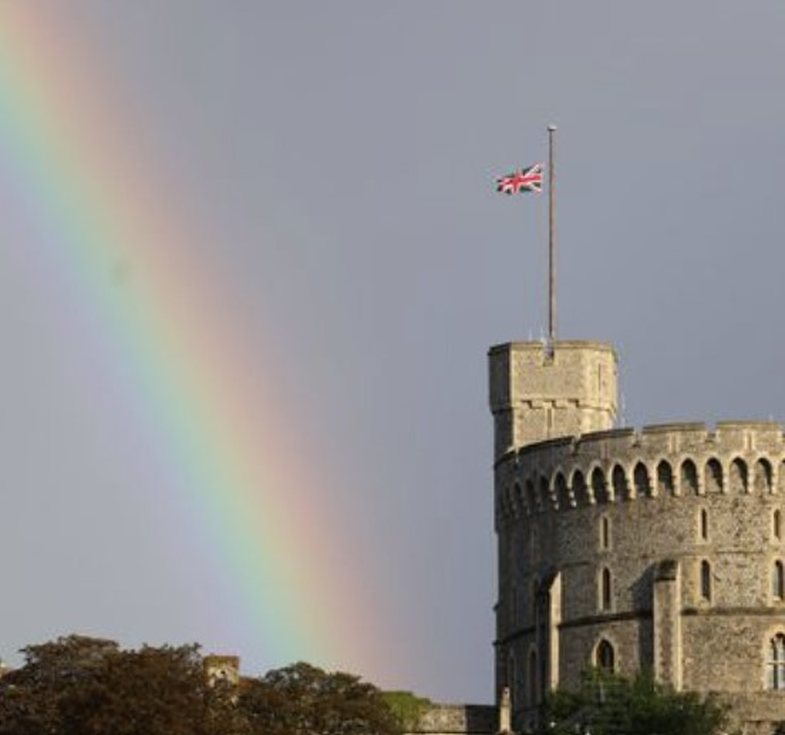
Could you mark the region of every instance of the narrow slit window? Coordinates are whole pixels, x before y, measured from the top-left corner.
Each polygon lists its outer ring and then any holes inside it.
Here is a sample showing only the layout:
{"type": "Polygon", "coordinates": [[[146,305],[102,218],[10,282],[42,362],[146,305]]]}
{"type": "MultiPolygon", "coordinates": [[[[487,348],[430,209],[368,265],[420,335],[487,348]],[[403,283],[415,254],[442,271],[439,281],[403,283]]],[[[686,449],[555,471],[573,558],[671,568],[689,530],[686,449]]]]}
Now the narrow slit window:
{"type": "Polygon", "coordinates": [[[785,568],[780,560],[774,562],[772,573],[772,596],[775,600],[782,601],[785,597],[785,568]]]}
{"type": "Polygon", "coordinates": [[[708,513],[706,509],[701,509],[700,514],[700,538],[704,541],[708,540],[709,534],[709,528],[708,513]]]}
{"type": "Polygon", "coordinates": [[[781,513],[779,509],[775,509],[773,513],[772,522],[772,528],[773,536],[775,540],[781,540],[781,513]]]}
{"type": "Polygon", "coordinates": [[[704,600],[709,601],[711,600],[711,568],[709,562],[705,560],[701,562],[700,569],[700,584],[701,596],[704,600]]]}
{"type": "Polygon", "coordinates": [[[600,523],[600,546],[602,550],[608,550],[610,547],[610,522],[607,516],[602,516],[600,523]]]}
{"type": "Polygon", "coordinates": [[[600,609],[603,611],[608,611],[611,609],[612,597],[612,583],[610,570],[607,568],[603,568],[600,577],[600,609]]]}

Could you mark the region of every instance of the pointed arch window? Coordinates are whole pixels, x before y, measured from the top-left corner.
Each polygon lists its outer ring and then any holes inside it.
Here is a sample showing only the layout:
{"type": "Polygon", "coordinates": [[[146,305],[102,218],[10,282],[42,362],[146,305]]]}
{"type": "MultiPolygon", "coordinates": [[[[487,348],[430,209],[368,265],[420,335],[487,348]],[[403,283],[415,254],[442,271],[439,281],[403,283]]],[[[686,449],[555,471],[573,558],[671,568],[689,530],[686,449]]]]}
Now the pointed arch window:
{"type": "Polygon", "coordinates": [[[673,494],[674,488],[673,470],[668,462],[663,460],[657,466],[657,491],[659,495],[668,494],[673,494]]]}
{"type": "Polygon", "coordinates": [[[772,638],[769,644],[768,650],[767,673],[767,688],[770,690],[785,690],[785,635],[779,633],[772,638]]]}
{"type": "Polygon", "coordinates": [[[782,561],[776,560],[774,563],[772,571],[772,597],[779,602],[785,599],[785,568],[782,561]]]}
{"type": "Polygon", "coordinates": [[[702,599],[706,601],[710,601],[712,592],[711,585],[711,568],[709,562],[703,559],[700,566],[700,590],[702,599]]]}
{"type": "Polygon", "coordinates": [[[602,639],[597,646],[595,653],[595,666],[606,674],[613,674],[615,670],[615,650],[611,643],[604,639],[602,639]]]}

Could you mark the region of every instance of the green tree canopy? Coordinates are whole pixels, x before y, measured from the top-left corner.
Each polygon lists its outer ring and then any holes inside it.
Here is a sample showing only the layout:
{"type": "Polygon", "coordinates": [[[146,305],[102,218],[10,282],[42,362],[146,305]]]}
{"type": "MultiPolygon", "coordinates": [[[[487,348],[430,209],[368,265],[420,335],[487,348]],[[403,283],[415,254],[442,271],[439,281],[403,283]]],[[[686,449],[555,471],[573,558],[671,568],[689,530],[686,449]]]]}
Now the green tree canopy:
{"type": "Polygon", "coordinates": [[[262,678],[244,681],[240,691],[238,706],[246,717],[254,735],[393,735],[399,731],[399,721],[385,702],[382,693],[372,685],[361,681],[358,677],[344,673],[329,673],[303,662],[270,672],[262,678]]]}
{"type": "Polygon", "coordinates": [[[137,651],[122,651],[115,642],[78,636],[72,636],[24,649],[26,664],[0,678],[0,735],[225,735],[229,733],[243,735],[241,718],[233,705],[231,692],[224,686],[208,686],[197,646],[143,648],[137,651]]]}
{"type": "Polygon", "coordinates": [[[26,664],[0,678],[0,735],[397,735],[400,721],[393,713],[377,688],[348,673],[328,673],[303,662],[273,671],[258,679],[241,679],[239,684],[220,679],[208,679],[198,645],[146,647],[136,650],[122,650],[114,641],[77,636],[71,636],[23,649],[26,664]]]}
{"type": "Polygon", "coordinates": [[[693,692],[677,692],[668,687],[655,683],[652,677],[642,673],[631,680],[594,670],[585,674],[578,692],[558,691],[547,700],[541,729],[543,735],[575,735],[580,732],[595,735],[718,735],[726,723],[727,709],[711,696],[703,697],[693,692]]]}

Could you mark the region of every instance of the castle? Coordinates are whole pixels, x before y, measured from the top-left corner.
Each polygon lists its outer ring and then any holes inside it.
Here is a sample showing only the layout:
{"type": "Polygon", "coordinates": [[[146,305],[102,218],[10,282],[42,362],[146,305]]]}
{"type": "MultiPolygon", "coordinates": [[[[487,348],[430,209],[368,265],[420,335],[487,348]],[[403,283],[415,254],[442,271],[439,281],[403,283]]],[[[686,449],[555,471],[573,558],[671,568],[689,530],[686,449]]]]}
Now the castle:
{"type": "Polygon", "coordinates": [[[609,344],[582,341],[558,341],[548,346],[536,341],[498,344],[489,351],[490,404],[495,432],[494,492],[495,526],[498,539],[498,598],[496,604],[495,670],[497,703],[508,686],[511,693],[514,730],[524,729],[535,720],[545,692],[555,688],[577,688],[581,672],[591,665],[628,676],[644,668],[675,689],[718,694],[731,705],[733,720],[747,732],[770,734],[785,718],[785,440],[781,425],[765,422],[721,422],[712,429],[699,422],[617,429],[617,356],[609,344]]]}

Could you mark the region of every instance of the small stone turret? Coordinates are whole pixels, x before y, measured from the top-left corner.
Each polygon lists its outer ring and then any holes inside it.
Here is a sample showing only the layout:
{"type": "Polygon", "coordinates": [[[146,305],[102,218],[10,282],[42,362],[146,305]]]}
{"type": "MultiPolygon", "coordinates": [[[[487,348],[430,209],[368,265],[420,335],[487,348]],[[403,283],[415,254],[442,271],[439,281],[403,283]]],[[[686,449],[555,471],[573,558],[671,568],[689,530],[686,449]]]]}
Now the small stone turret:
{"type": "Polygon", "coordinates": [[[205,674],[208,682],[212,685],[220,681],[226,682],[232,685],[237,685],[240,680],[240,660],[238,656],[224,655],[206,655],[203,660],[205,674]]]}
{"type": "Polygon", "coordinates": [[[542,342],[513,342],[492,347],[489,352],[490,404],[495,426],[495,458],[499,459],[508,452],[528,444],[563,436],[573,436],[613,428],[617,410],[617,357],[611,345],[587,341],[556,341],[550,351],[542,342]]]}

